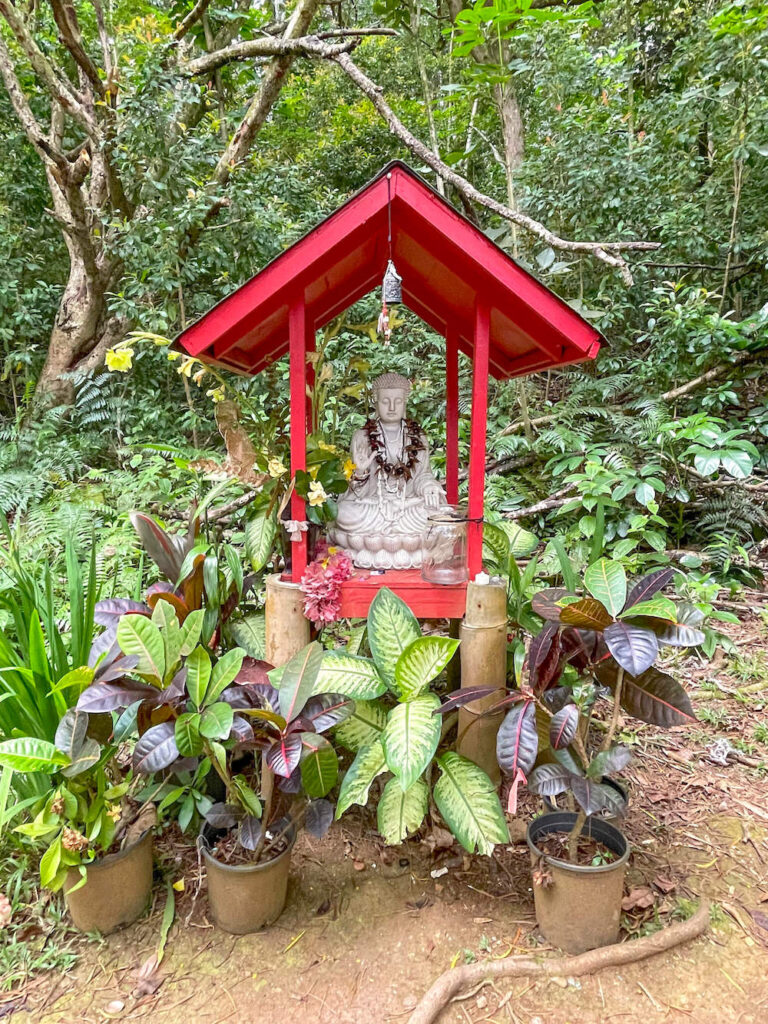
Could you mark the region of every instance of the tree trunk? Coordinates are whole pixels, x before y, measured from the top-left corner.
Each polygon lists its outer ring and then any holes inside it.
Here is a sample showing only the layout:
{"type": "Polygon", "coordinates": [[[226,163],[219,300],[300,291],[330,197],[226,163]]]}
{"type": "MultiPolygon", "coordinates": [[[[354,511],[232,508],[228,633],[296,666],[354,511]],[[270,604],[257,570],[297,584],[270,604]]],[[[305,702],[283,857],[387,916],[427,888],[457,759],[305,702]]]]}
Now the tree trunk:
{"type": "Polygon", "coordinates": [[[38,413],[58,405],[72,405],[74,398],[74,385],[72,380],[65,376],[72,373],[77,367],[78,361],[89,354],[99,341],[101,324],[104,310],[105,282],[101,280],[94,280],[89,277],[82,262],[71,255],[69,277],[60,301],[50,338],[46,360],[38,380],[34,400],[34,412],[38,413]]]}

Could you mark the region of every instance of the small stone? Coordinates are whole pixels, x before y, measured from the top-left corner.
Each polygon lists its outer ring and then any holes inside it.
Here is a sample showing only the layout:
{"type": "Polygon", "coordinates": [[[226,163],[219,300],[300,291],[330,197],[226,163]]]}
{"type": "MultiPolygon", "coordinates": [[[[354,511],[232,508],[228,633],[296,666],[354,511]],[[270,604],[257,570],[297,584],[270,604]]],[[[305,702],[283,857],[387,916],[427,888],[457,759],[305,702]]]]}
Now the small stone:
{"type": "Polygon", "coordinates": [[[106,1006],[105,1010],[107,1014],[114,1015],[120,1014],[125,1009],[125,1003],[120,1000],[113,1000],[106,1006]]]}
{"type": "Polygon", "coordinates": [[[364,871],[366,866],[364,862],[356,859],[353,863],[353,866],[356,871],[364,871]]]}
{"type": "Polygon", "coordinates": [[[565,978],[561,977],[553,977],[549,980],[554,984],[562,988],[568,988],[568,982],[565,978]]]}

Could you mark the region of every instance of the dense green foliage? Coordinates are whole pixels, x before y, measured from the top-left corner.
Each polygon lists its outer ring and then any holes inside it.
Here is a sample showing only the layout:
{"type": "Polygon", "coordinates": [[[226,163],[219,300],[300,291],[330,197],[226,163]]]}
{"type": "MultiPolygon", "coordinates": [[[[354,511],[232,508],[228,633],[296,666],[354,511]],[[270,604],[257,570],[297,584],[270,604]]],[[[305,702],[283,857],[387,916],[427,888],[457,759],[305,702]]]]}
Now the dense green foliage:
{"type": "MultiPolygon", "coordinates": [[[[634,285],[590,254],[556,250],[480,208],[470,211],[491,236],[596,324],[607,338],[597,364],[492,387],[488,457],[499,466],[486,485],[490,509],[513,516],[543,500],[552,504],[522,520],[541,537],[562,533],[569,551],[583,561],[605,548],[634,568],[662,560],[664,551],[695,548],[716,572],[743,573],[768,525],[763,507],[768,410],[761,392],[766,238],[762,212],[768,180],[765,5],[747,0],[666,5],[617,0],[577,8],[501,0],[472,4],[451,23],[448,5],[375,3],[337,11],[344,25],[391,24],[399,36],[366,39],[353,54],[407,125],[487,195],[507,199],[566,239],[642,238],[663,243],[659,251],[629,255],[634,285]],[[508,177],[498,90],[512,91],[521,110],[523,158],[508,177]],[[687,390],[685,386],[712,368],[722,370],[687,390]]],[[[180,74],[162,54],[171,32],[191,6],[122,2],[109,13],[120,64],[121,101],[115,157],[142,214],[105,224],[107,248],[122,268],[106,303],[135,327],[171,336],[315,224],[394,155],[404,158],[438,184],[388,130],[367,101],[330,61],[295,60],[270,117],[226,186],[214,191],[205,182],[264,70],[257,61],[223,66],[218,85],[180,74]],[[213,218],[204,213],[219,193],[226,199],[213,218]]],[[[97,535],[97,571],[111,592],[140,594],[139,559],[126,513],[141,506],[172,518],[211,489],[201,457],[222,461],[222,446],[207,388],[182,379],[161,348],[137,345],[130,374],[73,371],[74,406],[38,412],[30,403],[67,273],[67,251],[50,209],[43,168],[0,89],[0,132],[7,157],[0,169],[0,235],[6,269],[1,287],[0,503],[28,557],[61,560],[65,536],[85,547],[97,535]]],[[[412,411],[434,439],[438,468],[444,405],[442,342],[408,313],[388,349],[372,344],[365,328],[378,311],[371,295],[327,342],[323,429],[342,446],[364,415],[361,384],[386,367],[415,377],[412,411]]],[[[255,445],[268,456],[284,454],[287,367],[279,364],[256,380],[231,382],[255,445]]],[[[3,25],[2,31],[36,115],[44,122],[50,102],[3,25]]],[[[38,40],[72,72],[48,8],[27,19],[38,40]]],[[[253,39],[273,15],[271,4],[256,4],[227,38],[253,39]]],[[[208,7],[207,26],[214,34],[233,24],[233,7],[216,3],[208,7]]],[[[98,42],[89,7],[78,12],[93,54],[98,42]]],[[[191,55],[205,48],[201,24],[184,41],[191,55]]],[[[312,28],[337,28],[318,14],[312,28]]],[[[77,142],[77,126],[67,123],[69,145],[77,142]]],[[[470,411],[465,379],[461,409],[470,411]]]]}

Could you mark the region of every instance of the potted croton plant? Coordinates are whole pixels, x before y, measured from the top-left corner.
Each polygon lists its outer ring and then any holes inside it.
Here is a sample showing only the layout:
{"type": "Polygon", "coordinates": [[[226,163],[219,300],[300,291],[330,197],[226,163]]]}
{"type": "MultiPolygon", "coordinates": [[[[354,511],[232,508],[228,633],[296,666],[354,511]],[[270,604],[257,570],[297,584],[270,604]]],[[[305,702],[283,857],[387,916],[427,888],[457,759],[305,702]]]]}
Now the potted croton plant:
{"type": "MultiPolygon", "coordinates": [[[[118,718],[114,726],[110,720],[105,741],[103,723],[83,711],[69,708],[58,725],[54,743],[31,737],[11,739],[0,744],[0,765],[22,772],[41,772],[51,776],[51,791],[42,799],[32,820],[17,826],[16,831],[47,845],[40,862],[40,884],[54,892],[63,889],[72,921],[81,931],[108,933],[137,919],[149,905],[153,878],[152,824],[155,817],[132,798],[138,781],[122,768],[117,756],[121,744],[130,737],[136,720],[131,716],[118,718]]],[[[109,683],[112,671],[110,660],[100,666],[100,678],[109,683]]]]}
{"type": "Polygon", "coordinates": [[[624,874],[630,850],[626,839],[614,822],[626,812],[626,798],[610,777],[621,771],[632,758],[628,748],[616,742],[622,710],[643,722],[666,728],[695,721],[689,698],[677,680],[654,667],[662,644],[687,647],[701,643],[700,613],[690,605],[676,604],[659,593],[674,575],[672,569],[661,569],[629,587],[621,563],[603,558],[586,569],[582,595],[555,588],[534,595],[532,609],[547,622],[531,643],[527,663],[527,679],[521,690],[506,698],[513,703],[498,733],[497,756],[503,771],[511,778],[510,809],[514,812],[518,787],[526,782],[531,790],[550,800],[564,794],[568,808],[543,814],[528,825],[528,843],[534,867],[534,894],[538,924],[548,940],[572,953],[617,941],[624,874]],[[600,732],[592,713],[607,699],[614,704],[600,732]]]}
{"type": "MultiPolygon", "coordinates": [[[[132,767],[138,776],[192,772],[196,787],[208,772],[218,777],[223,799],[204,808],[206,824],[200,840],[208,871],[209,901],[215,922],[234,934],[253,931],[273,921],[284,909],[290,854],[298,827],[303,823],[319,836],[333,820],[332,806],[323,799],[337,781],[338,762],[332,745],[321,733],[342,721],[352,710],[352,701],[342,696],[316,693],[322,652],[318,644],[310,645],[279,671],[280,691],[271,684],[266,663],[247,658],[239,647],[216,657],[198,642],[202,625],[202,611],[190,612],[181,625],[170,603],[160,600],[149,618],[141,614],[125,614],[117,624],[116,637],[119,648],[135,662],[120,679],[96,682],[81,694],[77,708],[93,712],[123,710],[137,722],[139,737],[133,752],[132,767]]],[[[157,795],[168,804],[167,787],[157,795]]]]}
{"type": "Polygon", "coordinates": [[[509,842],[507,825],[494,784],[483,770],[445,745],[452,721],[445,716],[461,705],[493,692],[486,688],[468,689],[444,701],[429,688],[454,656],[459,640],[435,636],[423,636],[417,620],[406,604],[387,588],[381,588],[370,606],[366,634],[372,657],[363,657],[348,648],[324,654],[320,677],[322,687],[354,698],[354,711],[335,731],[336,740],[355,754],[340,787],[336,816],[340,817],[352,804],[367,805],[373,781],[384,774],[390,775],[378,797],[377,816],[379,831],[387,844],[398,844],[421,827],[430,809],[430,795],[443,821],[466,850],[490,856],[495,844],[509,842]]]}

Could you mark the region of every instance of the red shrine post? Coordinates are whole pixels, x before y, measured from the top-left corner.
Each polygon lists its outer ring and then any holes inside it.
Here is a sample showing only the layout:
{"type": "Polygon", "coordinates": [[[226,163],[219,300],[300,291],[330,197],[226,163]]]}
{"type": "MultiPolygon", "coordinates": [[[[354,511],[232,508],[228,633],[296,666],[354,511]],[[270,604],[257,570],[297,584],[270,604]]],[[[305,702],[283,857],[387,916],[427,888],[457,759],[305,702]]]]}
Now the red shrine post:
{"type": "MultiPolygon", "coordinates": [[[[459,393],[461,353],[470,359],[472,400],[468,476],[468,560],[471,581],[481,570],[489,376],[503,379],[594,358],[599,348],[599,334],[593,327],[506,254],[402,162],[392,162],[340,208],[182,333],[177,341],[187,353],[235,372],[254,375],[288,352],[290,365],[290,446],[292,475],[306,466],[306,437],[312,428],[306,390],[313,373],[306,357],[315,347],[315,332],[380,284],[390,253],[402,278],[403,303],[446,340],[446,492],[449,503],[457,503],[459,490],[459,393]]],[[[392,570],[376,575],[360,570],[342,586],[342,616],[365,616],[377,589],[386,585],[404,599],[417,616],[461,618],[465,613],[467,584],[443,585],[423,581],[418,570],[392,570]]],[[[281,583],[296,588],[307,565],[307,532],[293,542],[292,571],[281,583]]],[[[303,499],[293,493],[290,518],[303,523],[306,512],[303,499]]]]}

